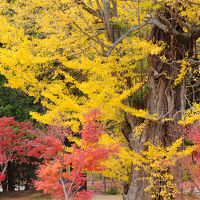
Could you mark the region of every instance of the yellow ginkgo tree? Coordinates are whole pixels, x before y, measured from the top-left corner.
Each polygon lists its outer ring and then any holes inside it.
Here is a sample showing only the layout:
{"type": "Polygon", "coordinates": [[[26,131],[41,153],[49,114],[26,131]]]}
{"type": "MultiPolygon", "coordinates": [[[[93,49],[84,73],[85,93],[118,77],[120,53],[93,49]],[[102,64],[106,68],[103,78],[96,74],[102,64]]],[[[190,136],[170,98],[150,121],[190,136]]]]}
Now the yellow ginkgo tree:
{"type": "MultiPolygon", "coordinates": [[[[174,131],[170,129],[171,125],[181,120],[186,110],[186,73],[194,70],[199,74],[199,46],[198,39],[200,35],[200,4],[198,0],[60,0],[0,0],[0,19],[1,23],[0,30],[0,72],[8,78],[8,86],[14,88],[20,88],[29,95],[35,97],[36,101],[41,101],[47,111],[43,114],[32,112],[32,117],[45,124],[55,124],[59,121],[61,125],[71,127],[74,132],[78,131],[83,120],[81,115],[91,109],[101,109],[103,122],[111,124],[117,132],[123,136],[130,149],[137,153],[144,149],[143,143],[150,140],[155,144],[161,144],[164,148],[171,145],[180,136],[175,133],[175,137],[169,137],[174,131]],[[136,104],[134,100],[143,87],[147,87],[146,107],[136,104]],[[135,137],[136,127],[145,121],[145,125],[141,133],[135,137]]],[[[149,193],[142,192],[146,186],[146,180],[140,180],[144,175],[142,171],[138,172],[134,167],[130,170],[132,174],[130,185],[126,200],[150,199],[149,193]]],[[[188,113],[188,123],[200,119],[197,103],[188,113]]],[[[159,194],[153,199],[160,199],[159,194]]],[[[187,118],[181,123],[187,123],[187,118]]]]}

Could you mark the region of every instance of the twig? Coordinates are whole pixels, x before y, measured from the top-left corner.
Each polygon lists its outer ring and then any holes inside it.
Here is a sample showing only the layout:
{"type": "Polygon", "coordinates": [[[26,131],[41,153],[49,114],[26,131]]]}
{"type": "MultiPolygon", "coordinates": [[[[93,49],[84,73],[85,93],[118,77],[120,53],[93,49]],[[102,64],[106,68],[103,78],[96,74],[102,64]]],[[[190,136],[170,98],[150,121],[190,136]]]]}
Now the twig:
{"type": "Polygon", "coordinates": [[[73,23],[78,29],[92,40],[97,43],[101,45],[102,46],[109,48],[110,46],[107,45],[95,39],[81,28],[77,23],[73,22],[73,23]]]}
{"type": "Polygon", "coordinates": [[[70,193],[70,192],[74,183],[76,178],[74,178],[69,187],[68,192],[68,198],[70,193]]]}
{"type": "Polygon", "coordinates": [[[92,40],[97,43],[100,43],[96,40],[86,32],[77,24],[74,22],[73,23],[78,29],[92,40]]]}
{"type": "Polygon", "coordinates": [[[171,112],[174,107],[174,104],[169,111],[164,115],[164,118],[171,112]]]}
{"type": "MultiPolygon", "coordinates": [[[[181,111],[177,111],[173,116],[172,119],[176,119],[174,118],[180,113],[186,112],[186,110],[179,110],[181,111]]],[[[188,110],[190,110],[189,108],[188,110]]]]}

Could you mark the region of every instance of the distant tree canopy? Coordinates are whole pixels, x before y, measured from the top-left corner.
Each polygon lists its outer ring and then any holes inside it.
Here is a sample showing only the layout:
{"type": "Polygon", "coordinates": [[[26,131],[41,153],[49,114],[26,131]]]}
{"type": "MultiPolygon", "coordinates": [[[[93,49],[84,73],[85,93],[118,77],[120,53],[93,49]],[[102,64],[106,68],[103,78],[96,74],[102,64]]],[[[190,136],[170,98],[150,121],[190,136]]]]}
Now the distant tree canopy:
{"type": "Polygon", "coordinates": [[[22,122],[23,121],[28,121],[32,120],[30,115],[30,111],[34,111],[41,112],[43,108],[42,107],[39,103],[35,104],[34,103],[34,97],[31,97],[27,95],[22,91],[18,90],[20,89],[15,89],[9,88],[4,86],[5,83],[7,83],[7,79],[2,75],[0,75],[0,117],[4,117],[5,116],[10,117],[15,116],[15,120],[22,122]]]}

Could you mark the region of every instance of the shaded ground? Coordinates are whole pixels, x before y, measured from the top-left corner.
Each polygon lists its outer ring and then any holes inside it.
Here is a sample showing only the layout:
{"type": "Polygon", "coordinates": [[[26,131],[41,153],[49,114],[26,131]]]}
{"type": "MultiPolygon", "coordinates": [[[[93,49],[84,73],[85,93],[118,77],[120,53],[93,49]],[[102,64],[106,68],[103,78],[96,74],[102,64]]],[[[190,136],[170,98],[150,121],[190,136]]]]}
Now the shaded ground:
{"type": "MultiPolygon", "coordinates": [[[[49,200],[52,199],[48,196],[41,193],[29,191],[19,191],[21,192],[16,192],[0,193],[0,200],[49,200]]],[[[109,195],[99,194],[95,194],[93,198],[93,200],[122,200],[122,197],[119,195],[109,195]]]]}
{"type": "MultiPolygon", "coordinates": [[[[4,193],[0,192],[0,200],[49,200],[53,199],[49,196],[39,192],[29,191],[18,191],[14,192],[10,192],[4,193]]],[[[95,192],[96,193],[92,199],[93,200],[122,200],[122,197],[119,195],[113,195],[101,194],[102,191],[104,191],[105,186],[103,181],[101,180],[95,180],[93,184],[89,181],[87,182],[87,186],[88,190],[91,190],[95,192]]],[[[110,180],[106,180],[106,189],[109,190],[109,188],[117,187],[117,188],[121,187],[115,184],[110,180]]]]}
{"type": "Polygon", "coordinates": [[[12,192],[0,193],[0,200],[50,200],[51,198],[47,195],[42,194],[42,193],[30,191],[21,191],[17,192],[12,192]]]}

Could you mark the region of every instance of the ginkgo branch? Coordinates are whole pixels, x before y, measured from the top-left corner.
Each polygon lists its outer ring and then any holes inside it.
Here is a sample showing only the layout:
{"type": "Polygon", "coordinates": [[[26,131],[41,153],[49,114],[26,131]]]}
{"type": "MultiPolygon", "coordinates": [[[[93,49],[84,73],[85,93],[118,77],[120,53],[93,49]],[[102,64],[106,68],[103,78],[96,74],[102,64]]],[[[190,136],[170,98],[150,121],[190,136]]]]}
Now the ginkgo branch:
{"type": "Polygon", "coordinates": [[[115,42],[107,52],[106,54],[107,58],[111,53],[114,48],[121,42],[122,42],[123,39],[131,33],[137,30],[138,30],[143,27],[149,23],[149,21],[148,21],[146,22],[145,22],[140,25],[136,27],[132,27],[123,35],[115,42]]]}
{"type": "Polygon", "coordinates": [[[82,7],[82,9],[83,9],[89,13],[97,17],[98,17],[98,18],[103,20],[103,19],[102,15],[88,6],[81,0],[75,0],[75,4],[76,3],[82,7]]]}
{"type": "Polygon", "coordinates": [[[97,43],[101,45],[101,46],[108,47],[106,48],[111,47],[107,45],[98,40],[95,39],[81,28],[77,23],[73,22],[73,23],[78,29],[92,40],[97,43]]]}
{"type": "Polygon", "coordinates": [[[160,22],[158,18],[151,18],[148,20],[136,27],[135,26],[130,28],[129,30],[116,41],[107,52],[106,55],[108,57],[116,46],[126,37],[131,33],[140,29],[149,24],[153,24],[161,29],[165,32],[168,32],[169,30],[167,26],[161,22],[160,22]]]}

